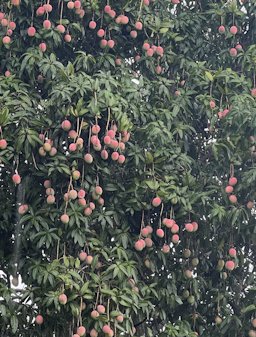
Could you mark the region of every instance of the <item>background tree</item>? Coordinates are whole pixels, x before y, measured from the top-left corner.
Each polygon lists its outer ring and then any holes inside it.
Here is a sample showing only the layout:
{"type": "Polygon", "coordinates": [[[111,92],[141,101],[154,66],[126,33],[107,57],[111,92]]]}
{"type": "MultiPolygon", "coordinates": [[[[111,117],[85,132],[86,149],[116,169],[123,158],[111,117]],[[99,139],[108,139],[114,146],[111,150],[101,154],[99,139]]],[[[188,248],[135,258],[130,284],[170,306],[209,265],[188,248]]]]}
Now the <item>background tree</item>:
{"type": "Polygon", "coordinates": [[[256,90],[255,79],[256,57],[256,0],[237,1],[133,0],[106,1],[92,0],[72,1],[2,0],[0,6],[0,60],[1,64],[0,87],[0,232],[0,270],[0,330],[2,336],[92,337],[133,336],[188,337],[199,336],[256,337],[255,223],[256,149],[256,90]]]}

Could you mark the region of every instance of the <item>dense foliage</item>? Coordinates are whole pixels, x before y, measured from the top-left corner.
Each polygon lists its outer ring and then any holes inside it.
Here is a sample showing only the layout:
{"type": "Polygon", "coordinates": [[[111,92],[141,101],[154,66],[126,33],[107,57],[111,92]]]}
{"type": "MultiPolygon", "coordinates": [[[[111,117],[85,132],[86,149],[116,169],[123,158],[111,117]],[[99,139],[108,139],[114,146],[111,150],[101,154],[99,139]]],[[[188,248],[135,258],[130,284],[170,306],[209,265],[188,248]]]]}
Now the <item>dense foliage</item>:
{"type": "Polygon", "coordinates": [[[256,238],[255,204],[256,168],[256,1],[184,0],[85,0],[77,1],[1,0],[0,7],[0,278],[0,336],[40,337],[118,336],[173,337],[217,336],[232,337],[256,336],[256,279],[255,274],[256,238]]]}

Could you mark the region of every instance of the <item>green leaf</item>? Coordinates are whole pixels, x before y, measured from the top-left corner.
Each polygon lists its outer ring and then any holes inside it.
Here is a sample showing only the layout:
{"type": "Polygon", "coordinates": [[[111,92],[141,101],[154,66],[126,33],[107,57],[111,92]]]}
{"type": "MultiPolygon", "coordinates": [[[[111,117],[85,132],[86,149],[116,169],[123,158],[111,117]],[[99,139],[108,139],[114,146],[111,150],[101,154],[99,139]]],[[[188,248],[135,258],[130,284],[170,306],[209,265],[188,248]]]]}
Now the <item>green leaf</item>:
{"type": "Polygon", "coordinates": [[[214,78],[212,74],[210,72],[206,71],[205,74],[206,78],[210,81],[213,82],[214,78]]]}
{"type": "Polygon", "coordinates": [[[18,320],[17,316],[13,316],[15,315],[11,316],[10,322],[11,322],[12,333],[16,333],[18,328],[18,320]]]}
{"type": "Polygon", "coordinates": [[[75,278],[76,279],[80,280],[82,283],[83,281],[82,277],[75,271],[71,270],[70,269],[69,274],[75,278]]]}
{"type": "Polygon", "coordinates": [[[160,29],[160,33],[163,34],[167,33],[169,30],[169,28],[165,27],[164,27],[160,29]]]}
{"type": "Polygon", "coordinates": [[[81,295],[83,295],[88,292],[89,282],[85,282],[80,291],[81,295]]]}
{"type": "Polygon", "coordinates": [[[157,181],[153,180],[146,180],[145,183],[150,189],[155,191],[158,190],[159,187],[159,183],[157,181]]]}
{"type": "Polygon", "coordinates": [[[67,256],[64,256],[63,258],[64,264],[68,269],[69,266],[69,260],[67,256]]]}
{"type": "Polygon", "coordinates": [[[247,313],[251,311],[255,311],[256,309],[256,305],[252,304],[248,306],[241,309],[241,313],[243,314],[247,313]]]}
{"type": "Polygon", "coordinates": [[[6,107],[5,107],[1,109],[0,112],[0,127],[5,125],[7,123],[9,115],[9,109],[6,107]]]}
{"type": "Polygon", "coordinates": [[[6,307],[2,304],[0,304],[0,312],[2,316],[2,317],[6,316],[6,307]]]}

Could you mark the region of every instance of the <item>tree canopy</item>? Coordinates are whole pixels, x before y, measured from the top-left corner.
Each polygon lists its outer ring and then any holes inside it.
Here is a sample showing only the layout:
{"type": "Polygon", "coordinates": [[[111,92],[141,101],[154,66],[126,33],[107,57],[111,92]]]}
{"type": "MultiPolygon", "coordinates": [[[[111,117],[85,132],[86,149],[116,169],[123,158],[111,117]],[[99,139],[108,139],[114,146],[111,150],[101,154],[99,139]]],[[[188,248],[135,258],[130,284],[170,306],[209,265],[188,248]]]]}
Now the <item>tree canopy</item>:
{"type": "Polygon", "coordinates": [[[256,337],[256,284],[255,273],[256,239],[255,203],[256,191],[256,1],[184,0],[72,0],[1,0],[0,7],[0,278],[0,331],[2,336],[37,337],[111,337],[115,336],[176,337],[214,336],[235,337],[256,337]]]}

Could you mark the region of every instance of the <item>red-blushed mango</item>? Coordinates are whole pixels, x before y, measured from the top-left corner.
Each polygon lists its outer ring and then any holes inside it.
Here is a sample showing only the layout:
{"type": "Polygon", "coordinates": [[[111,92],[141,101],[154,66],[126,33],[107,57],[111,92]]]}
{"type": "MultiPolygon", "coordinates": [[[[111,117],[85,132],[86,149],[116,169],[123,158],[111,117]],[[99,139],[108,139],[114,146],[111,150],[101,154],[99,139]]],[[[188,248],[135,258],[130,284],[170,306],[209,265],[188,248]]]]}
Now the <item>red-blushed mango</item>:
{"type": "Polygon", "coordinates": [[[29,37],[34,37],[36,33],[36,29],[32,26],[28,28],[27,33],[29,37]]]}
{"type": "Polygon", "coordinates": [[[193,228],[193,232],[196,232],[197,231],[199,226],[198,227],[198,223],[194,221],[193,223],[192,221],[193,228]]]}
{"type": "Polygon", "coordinates": [[[114,139],[116,134],[116,130],[115,129],[111,129],[107,131],[107,136],[108,136],[112,139],[114,139]]]}
{"type": "Polygon", "coordinates": [[[179,232],[179,227],[176,223],[172,225],[174,226],[171,227],[171,231],[174,235],[175,234],[179,232]]]}
{"type": "Polygon", "coordinates": [[[84,198],[79,198],[78,200],[78,204],[81,206],[85,207],[87,204],[86,199],[84,198]]]}
{"type": "Polygon", "coordinates": [[[46,13],[48,13],[52,12],[53,7],[52,6],[51,4],[47,3],[43,5],[43,7],[46,13]]]}
{"type": "Polygon", "coordinates": [[[113,20],[116,16],[116,11],[114,10],[110,10],[108,14],[113,20]]]}
{"type": "Polygon", "coordinates": [[[230,177],[229,180],[229,185],[231,186],[235,186],[236,185],[238,181],[236,177],[230,177]]]}
{"type": "Polygon", "coordinates": [[[91,164],[93,162],[93,158],[91,154],[89,153],[88,153],[84,155],[84,161],[89,164],[91,164]]]}
{"type": "Polygon", "coordinates": [[[60,304],[64,305],[67,303],[67,299],[68,300],[66,295],[64,294],[60,294],[58,298],[60,304]]]}
{"type": "Polygon", "coordinates": [[[98,305],[97,308],[98,313],[100,314],[104,314],[106,311],[106,309],[104,305],[98,305]]]}
{"type": "Polygon", "coordinates": [[[235,48],[230,48],[229,52],[231,57],[236,57],[237,55],[237,49],[235,48]]]}
{"type": "Polygon", "coordinates": [[[156,235],[161,238],[163,238],[164,237],[164,233],[163,229],[159,228],[156,230],[156,235]]]}
{"type": "Polygon", "coordinates": [[[70,121],[68,120],[64,120],[61,125],[61,126],[64,131],[68,131],[71,129],[71,125],[72,126],[70,121]]]}
{"type": "Polygon", "coordinates": [[[89,255],[86,257],[86,262],[85,260],[86,264],[91,265],[93,261],[93,256],[89,255]]]}
{"type": "Polygon", "coordinates": [[[72,173],[72,177],[74,180],[78,180],[79,179],[81,175],[80,171],[76,170],[75,169],[72,173]]]}
{"type": "Polygon", "coordinates": [[[81,7],[81,1],[80,0],[76,0],[74,3],[74,8],[76,9],[80,9],[81,7]]]}
{"type": "Polygon", "coordinates": [[[49,204],[50,205],[55,203],[55,196],[53,195],[48,195],[46,200],[47,204],[49,204]]]}
{"type": "Polygon", "coordinates": [[[124,316],[121,314],[116,317],[116,321],[119,323],[122,323],[124,319],[124,316]]]}
{"type": "Polygon", "coordinates": [[[109,325],[105,325],[102,327],[102,331],[106,334],[109,334],[111,330],[111,329],[109,325]]]}
{"type": "Polygon", "coordinates": [[[117,161],[119,158],[119,153],[116,151],[115,151],[111,154],[111,158],[113,161],[117,161]]]}
{"type": "Polygon", "coordinates": [[[74,2],[73,1],[69,1],[67,4],[67,8],[70,9],[74,9],[74,2]]]}
{"type": "Polygon", "coordinates": [[[226,30],[224,25],[222,25],[218,27],[218,31],[220,34],[224,34],[226,30]]]}
{"type": "Polygon", "coordinates": [[[256,331],[254,330],[249,330],[248,335],[250,337],[256,337],[256,331]]]}
{"type": "Polygon", "coordinates": [[[186,223],[185,226],[186,231],[189,232],[193,232],[194,230],[193,224],[191,223],[186,223]]]}
{"type": "Polygon", "coordinates": [[[234,270],[235,266],[235,263],[231,260],[227,260],[229,261],[226,261],[225,265],[226,269],[230,271],[234,270]]]}
{"type": "Polygon", "coordinates": [[[3,44],[10,44],[11,42],[11,38],[8,36],[4,36],[2,42],[3,40],[3,44]]]}
{"type": "Polygon", "coordinates": [[[179,235],[175,234],[172,236],[172,242],[176,244],[177,243],[179,242],[179,235]]]}
{"type": "Polygon", "coordinates": [[[160,75],[162,72],[162,67],[158,65],[155,69],[156,73],[156,74],[160,75]]]}
{"type": "Polygon", "coordinates": [[[98,332],[94,329],[93,328],[90,332],[90,337],[98,337],[98,332]]]}
{"type": "Polygon", "coordinates": [[[237,199],[236,195],[233,194],[229,196],[229,199],[231,203],[237,203],[237,199]]]}
{"type": "Polygon", "coordinates": [[[254,328],[256,328],[256,318],[252,319],[251,323],[254,328]]]}
{"type": "Polygon", "coordinates": [[[152,203],[153,207],[157,207],[161,205],[162,201],[160,197],[155,197],[154,199],[153,197],[152,203]]]}
{"type": "Polygon", "coordinates": [[[110,40],[107,42],[107,46],[111,49],[114,48],[115,44],[115,41],[114,40],[110,40]]]}
{"type": "Polygon", "coordinates": [[[136,241],[134,246],[137,251],[142,251],[145,247],[146,245],[144,240],[142,239],[138,239],[140,240],[136,241]]]}
{"type": "Polygon", "coordinates": [[[151,234],[153,233],[153,229],[152,226],[148,225],[146,227],[148,230],[150,235],[151,234]]]}
{"type": "Polygon", "coordinates": [[[66,34],[64,37],[65,42],[69,42],[67,43],[71,42],[72,38],[73,37],[69,34],[66,34]]]}
{"type": "Polygon", "coordinates": [[[68,134],[68,136],[72,139],[76,139],[78,137],[78,133],[74,130],[70,130],[68,134]]]}
{"type": "Polygon", "coordinates": [[[121,164],[123,164],[124,163],[126,159],[124,155],[120,154],[122,155],[119,155],[118,159],[118,163],[121,164]]]}
{"type": "Polygon", "coordinates": [[[143,29],[143,25],[142,22],[138,21],[135,23],[135,28],[138,30],[142,30],[143,29]]]}
{"type": "Polygon", "coordinates": [[[92,201],[91,203],[90,201],[89,206],[92,210],[94,210],[96,206],[95,205],[92,201]]]}
{"type": "Polygon", "coordinates": [[[76,190],[72,189],[68,192],[69,194],[69,199],[74,200],[77,198],[78,194],[76,190]]]}
{"type": "Polygon", "coordinates": [[[37,8],[36,13],[37,16],[41,16],[45,14],[45,10],[43,6],[41,6],[37,8]]]}
{"type": "Polygon", "coordinates": [[[252,201],[248,201],[247,203],[247,207],[248,209],[252,209],[254,206],[254,202],[252,201]]]}
{"type": "Polygon", "coordinates": [[[12,5],[15,6],[19,6],[21,1],[22,0],[11,0],[12,5]]]}
{"type": "Polygon", "coordinates": [[[86,207],[84,210],[84,215],[86,216],[90,216],[91,215],[93,211],[90,207],[86,207]]]}
{"type": "Polygon", "coordinates": [[[53,157],[57,154],[57,149],[54,147],[52,147],[49,153],[50,156],[53,157]]]}
{"type": "Polygon", "coordinates": [[[238,31],[238,28],[235,26],[231,26],[230,28],[230,32],[232,35],[236,35],[238,31]]]}
{"type": "Polygon", "coordinates": [[[60,219],[63,224],[68,224],[69,220],[69,216],[66,214],[62,214],[60,218],[60,219]]]}
{"type": "Polygon", "coordinates": [[[145,227],[141,229],[141,234],[143,237],[147,237],[149,235],[149,231],[147,227],[145,227]]]}
{"type": "Polygon", "coordinates": [[[39,314],[39,316],[38,314],[35,318],[35,323],[38,325],[42,325],[44,321],[43,316],[39,314]]]}
{"type": "Polygon", "coordinates": [[[235,248],[230,248],[229,251],[229,255],[232,257],[236,257],[237,253],[235,248]]]}
{"type": "Polygon", "coordinates": [[[28,205],[26,204],[22,204],[24,205],[20,205],[18,209],[18,214],[23,215],[27,213],[28,209],[28,205]]]}
{"type": "Polygon", "coordinates": [[[78,192],[78,196],[77,194],[78,198],[84,198],[86,194],[86,191],[84,189],[80,189],[78,192]]]}
{"type": "Polygon", "coordinates": [[[130,33],[131,38],[135,39],[135,37],[136,39],[138,34],[136,30],[132,30],[130,33]]]}
{"type": "Polygon", "coordinates": [[[122,59],[118,57],[115,59],[115,63],[117,66],[121,66],[122,62],[122,59]]]}
{"type": "Polygon", "coordinates": [[[44,184],[44,186],[46,189],[51,187],[51,181],[49,180],[45,180],[43,184],[44,184]]]}
{"type": "Polygon", "coordinates": [[[98,318],[100,314],[99,313],[97,310],[93,310],[91,313],[91,318],[96,319],[98,318]]]}
{"type": "Polygon", "coordinates": [[[228,194],[232,193],[234,189],[233,186],[228,185],[227,187],[226,185],[225,192],[228,194]]]}
{"type": "Polygon", "coordinates": [[[4,139],[0,139],[0,150],[5,150],[7,147],[7,141],[4,139]]]}
{"type": "Polygon", "coordinates": [[[47,19],[43,21],[43,25],[44,29],[45,29],[49,30],[51,27],[51,21],[47,19]]]}
{"type": "Polygon", "coordinates": [[[251,95],[252,97],[256,97],[256,88],[252,88],[251,91],[251,95]]]}
{"type": "Polygon", "coordinates": [[[45,52],[47,50],[47,46],[46,43],[43,42],[39,44],[39,49],[43,52],[45,52]]]}
{"type": "Polygon", "coordinates": [[[94,124],[96,125],[93,125],[91,129],[93,134],[97,135],[100,131],[101,128],[100,127],[98,124],[94,124]]]}
{"type": "Polygon", "coordinates": [[[71,152],[75,152],[77,149],[77,144],[75,143],[71,143],[69,146],[69,151],[71,152]]]}
{"type": "Polygon", "coordinates": [[[97,25],[95,21],[94,22],[93,20],[89,22],[89,28],[93,30],[95,29],[97,25]]]}
{"type": "Polygon", "coordinates": [[[64,25],[60,24],[56,26],[56,30],[62,34],[65,32],[65,28],[64,25]]]}
{"type": "Polygon", "coordinates": [[[104,12],[108,14],[111,10],[111,6],[110,5],[106,5],[104,8],[104,12]]]}
{"type": "Polygon", "coordinates": [[[86,260],[87,254],[86,252],[82,251],[79,253],[79,257],[80,261],[84,262],[86,260]]]}
{"type": "Polygon", "coordinates": [[[95,189],[95,193],[99,195],[102,195],[103,191],[103,190],[100,186],[96,186],[95,189]]]}
{"type": "Polygon", "coordinates": [[[77,329],[77,334],[81,337],[85,335],[86,333],[86,328],[83,326],[79,326],[77,329]]]}
{"type": "Polygon", "coordinates": [[[99,205],[103,206],[105,202],[103,198],[101,196],[97,201],[99,205]]]}
{"type": "Polygon", "coordinates": [[[209,104],[211,109],[214,109],[216,106],[216,104],[214,100],[211,100],[209,104]]]}
{"type": "Polygon", "coordinates": [[[12,176],[12,180],[15,185],[17,185],[21,183],[21,178],[19,174],[15,174],[12,176]]]}
{"type": "Polygon", "coordinates": [[[97,36],[101,38],[105,35],[105,30],[103,29],[99,29],[97,33],[97,36]]]}
{"type": "Polygon", "coordinates": [[[105,39],[102,39],[100,42],[100,47],[104,49],[105,48],[107,47],[108,43],[109,42],[105,39]]]}
{"type": "Polygon", "coordinates": [[[153,242],[151,238],[145,238],[144,243],[145,241],[145,246],[149,248],[151,248],[153,246],[153,242]]]}
{"type": "Polygon", "coordinates": [[[162,247],[162,249],[161,249],[164,254],[166,254],[170,252],[170,246],[168,244],[164,244],[162,247]]]}

